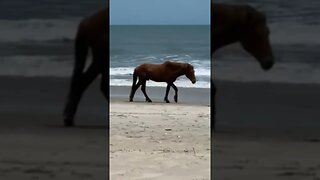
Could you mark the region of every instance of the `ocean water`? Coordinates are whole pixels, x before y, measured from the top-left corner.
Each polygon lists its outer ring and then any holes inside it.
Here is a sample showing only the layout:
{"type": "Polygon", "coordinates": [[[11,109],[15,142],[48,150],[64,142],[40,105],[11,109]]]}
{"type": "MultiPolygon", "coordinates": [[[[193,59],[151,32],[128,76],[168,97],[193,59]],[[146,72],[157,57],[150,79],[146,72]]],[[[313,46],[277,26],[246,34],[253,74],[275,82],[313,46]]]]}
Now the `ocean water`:
{"type": "MultiPolygon", "coordinates": [[[[38,1],[34,0],[26,1],[18,0],[14,1],[2,0],[0,4],[0,75],[13,76],[48,76],[69,77],[72,71],[73,59],[73,41],[79,20],[105,6],[106,1],[102,0],[89,1],[81,0],[72,0],[68,1],[54,0],[38,1]]],[[[249,82],[254,81],[281,82],[302,84],[307,83],[313,83],[320,84],[320,2],[313,0],[295,0],[289,1],[267,0],[262,1],[254,0],[219,0],[225,3],[247,3],[266,13],[271,32],[270,37],[275,56],[276,64],[272,70],[264,72],[256,61],[241,48],[237,44],[221,50],[216,55],[213,73],[215,80],[229,80],[249,82]]],[[[110,70],[111,85],[131,85],[133,68],[141,63],[160,63],[166,60],[189,62],[195,66],[196,74],[199,81],[194,85],[182,76],[177,82],[177,86],[209,88],[210,67],[209,54],[209,26],[112,26],[110,34],[111,41],[110,70]]],[[[148,82],[148,86],[165,86],[164,83],[148,82]]]]}
{"type": "Polygon", "coordinates": [[[22,0],[9,1],[11,0],[0,0],[0,75],[11,76],[49,76],[68,77],[71,75],[73,62],[73,42],[77,27],[81,19],[105,7],[107,2],[104,0],[71,0],[67,1],[59,0],[47,0],[45,1],[31,0],[26,1],[22,0]]]}
{"type": "MultiPolygon", "coordinates": [[[[191,26],[166,26],[162,25],[158,26],[143,25],[133,26],[128,26],[118,25],[116,26],[111,26],[110,33],[110,84],[118,86],[132,86],[132,74],[136,66],[145,63],[162,63],[167,60],[178,62],[183,62],[192,64],[195,70],[195,74],[197,78],[197,83],[193,84],[184,76],[178,78],[175,84],[182,87],[210,88],[210,26],[206,25],[191,26]]],[[[166,86],[166,83],[147,81],[148,86],[166,86]]]]}

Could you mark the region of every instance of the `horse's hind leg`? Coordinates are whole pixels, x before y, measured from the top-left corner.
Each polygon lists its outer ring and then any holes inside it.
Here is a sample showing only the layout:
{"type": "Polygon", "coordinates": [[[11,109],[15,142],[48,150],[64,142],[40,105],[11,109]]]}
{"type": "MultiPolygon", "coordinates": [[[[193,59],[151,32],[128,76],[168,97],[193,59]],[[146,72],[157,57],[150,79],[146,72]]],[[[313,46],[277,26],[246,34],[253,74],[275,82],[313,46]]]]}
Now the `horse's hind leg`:
{"type": "Polygon", "coordinates": [[[100,87],[100,89],[102,92],[107,101],[108,101],[109,96],[108,91],[109,84],[109,80],[108,76],[106,72],[102,72],[102,77],[100,87]]]}
{"type": "Polygon", "coordinates": [[[146,80],[144,80],[142,81],[142,85],[141,89],[145,97],[147,102],[153,102],[151,100],[146,93],[146,80]]]}
{"type": "Polygon", "coordinates": [[[134,95],[136,91],[139,87],[141,85],[141,81],[139,80],[137,84],[133,84],[132,87],[129,99],[130,99],[130,102],[134,101],[133,100],[134,95]]]}
{"type": "Polygon", "coordinates": [[[167,84],[166,93],[164,99],[164,100],[166,103],[170,103],[170,101],[168,99],[168,95],[171,85],[169,83],[167,84]]]}
{"type": "Polygon", "coordinates": [[[108,49],[109,48],[105,45],[109,42],[100,41],[96,41],[96,43],[92,48],[93,58],[93,62],[97,68],[97,71],[102,74],[100,85],[100,89],[108,103],[109,99],[109,94],[108,90],[109,84],[109,78],[108,76],[109,72],[109,68],[107,59],[108,59],[107,55],[104,50],[108,49]]]}
{"type": "Polygon", "coordinates": [[[213,83],[213,81],[211,81],[211,89],[212,89],[211,91],[213,95],[213,100],[212,104],[213,104],[212,112],[211,115],[212,113],[211,124],[211,130],[213,131],[215,129],[216,121],[216,101],[214,100],[216,100],[215,96],[216,98],[216,94],[217,90],[216,87],[213,83]]]}
{"type": "Polygon", "coordinates": [[[64,122],[65,126],[73,126],[74,124],[74,116],[77,110],[78,104],[81,98],[83,93],[85,90],[92,82],[97,76],[99,73],[99,66],[96,64],[91,64],[87,71],[77,80],[77,83],[73,86],[71,91],[68,97],[68,100],[66,106],[64,110],[64,122]]]}
{"type": "Polygon", "coordinates": [[[175,91],[174,100],[177,104],[178,100],[178,88],[172,83],[171,85],[175,91]]]}

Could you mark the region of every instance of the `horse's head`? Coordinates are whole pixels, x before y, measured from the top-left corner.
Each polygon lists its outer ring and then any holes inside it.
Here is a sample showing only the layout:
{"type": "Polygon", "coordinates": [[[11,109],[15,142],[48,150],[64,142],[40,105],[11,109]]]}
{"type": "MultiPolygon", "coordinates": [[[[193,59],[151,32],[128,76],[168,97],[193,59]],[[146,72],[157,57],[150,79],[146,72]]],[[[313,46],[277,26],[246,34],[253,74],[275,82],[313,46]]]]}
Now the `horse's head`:
{"type": "Polygon", "coordinates": [[[186,77],[190,80],[193,84],[196,83],[196,78],[194,73],[195,73],[194,69],[192,65],[188,63],[184,64],[186,65],[185,72],[186,77]]]}
{"type": "Polygon", "coordinates": [[[250,7],[249,6],[248,11],[246,27],[246,32],[244,36],[241,40],[241,43],[245,50],[247,51],[255,57],[259,62],[261,66],[264,70],[268,70],[272,67],[274,63],[274,59],[272,50],[269,39],[269,28],[267,27],[265,15],[261,13],[250,7]]]}

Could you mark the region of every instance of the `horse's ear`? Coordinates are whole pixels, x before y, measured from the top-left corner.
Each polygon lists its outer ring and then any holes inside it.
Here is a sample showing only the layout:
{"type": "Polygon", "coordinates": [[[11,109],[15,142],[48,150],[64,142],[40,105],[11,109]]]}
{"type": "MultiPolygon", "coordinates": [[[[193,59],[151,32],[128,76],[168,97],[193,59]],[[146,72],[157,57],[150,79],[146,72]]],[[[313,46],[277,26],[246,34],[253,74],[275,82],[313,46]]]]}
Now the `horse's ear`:
{"type": "Polygon", "coordinates": [[[167,66],[171,64],[172,63],[168,60],[167,60],[164,62],[162,63],[167,66]]]}
{"type": "Polygon", "coordinates": [[[192,69],[193,67],[191,64],[187,63],[186,64],[186,68],[188,69],[192,69]]]}
{"type": "Polygon", "coordinates": [[[248,5],[247,8],[247,25],[248,23],[249,27],[252,27],[260,23],[266,23],[266,15],[263,13],[258,11],[254,8],[248,5]]]}

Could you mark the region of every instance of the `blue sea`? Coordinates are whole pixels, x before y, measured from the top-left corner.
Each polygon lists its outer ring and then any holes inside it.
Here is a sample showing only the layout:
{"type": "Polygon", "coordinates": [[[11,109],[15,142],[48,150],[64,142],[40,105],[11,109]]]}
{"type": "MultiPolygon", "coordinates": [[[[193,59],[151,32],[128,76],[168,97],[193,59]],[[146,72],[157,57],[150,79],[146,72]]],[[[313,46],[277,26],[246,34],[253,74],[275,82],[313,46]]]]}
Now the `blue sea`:
{"type": "MultiPolygon", "coordinates": [[[[1,0],[0,5],[0,75],[13,76],[25,76],[32,77],[41,76],[70,77],[73,64],[73,43],[77,25],[82,18],[104,7],[106,2],[102,0],[97,1],[75,0],[66,1],[58,0],[39,1],[35,0],[24,1],[20,0],[15,1],[1,0]]],[[[214,78],[218,80],[227,80],[249,82],[279,82],[303,84],[310,83],[320,84],[320,2],[313,0],[295,0],[289,1],[267,0],[263,1],[253,0],[220,0],[220,2],[231,3],[247,3],[266,13],[271,33],[270,37],[276,60],[274,68],[270,71],[264,72],[256,61],[236,44],[219,51],[214,62],[214,78]]],[[[121,85],[130,86],[132,82],[131,77],[134,67],[144,63],[160,63],[167,60],[192,63],[198,80],[197,84],[192,84],[184,77],[178,78],[177,85],[185,87],[206,88],[210,87],[209,81],[210,73],[209,41],[210,37],[210,27],[203,25],[173,26],[111,26],[110,41],[110,79],[111,85],[121,85]]],[[[164,83],[148,82],[148,86],[165,86],[164,83]]]]}
{"type": "MultiPolygon", "coordinates": [[[[116,26],[111,26],[110,33],[110,84],[118,86],[132,86],[132,74],[135,67],[144,63],[162,63],[167,60],[178,62],[184,62],[192,64],[195,70],[195,74],[197,78],[197,84],[192,84],[185,76],[179,77],[175,84],[182,87],[210,88],[210,26],[206,25],[188,25],[184,26],[166,25],[153,25],[155,26],[146,25],[128,26],[118,25],[116,26]]],[[[147,86],[166,86],[166,83],[158,83],[149,81],[147,86]]]]}

